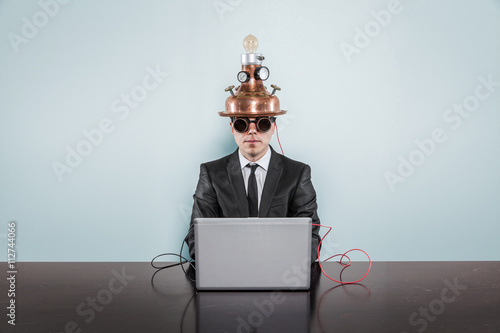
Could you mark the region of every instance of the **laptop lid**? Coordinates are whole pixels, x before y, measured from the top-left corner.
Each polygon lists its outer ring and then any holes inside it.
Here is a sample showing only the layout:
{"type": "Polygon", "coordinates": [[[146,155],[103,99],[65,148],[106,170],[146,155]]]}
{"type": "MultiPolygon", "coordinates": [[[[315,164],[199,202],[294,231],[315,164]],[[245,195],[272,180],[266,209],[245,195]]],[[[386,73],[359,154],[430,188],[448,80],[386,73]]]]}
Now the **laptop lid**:
{"type": "Polygon", "coordinates": [[[299,290],[309,289],[310,283],[311,249],[311,242],[312,222],[310,218],[198,218],[194,221],[196,268],[196,288],[202,290],[264,290],[268,289],[299,290]]]}

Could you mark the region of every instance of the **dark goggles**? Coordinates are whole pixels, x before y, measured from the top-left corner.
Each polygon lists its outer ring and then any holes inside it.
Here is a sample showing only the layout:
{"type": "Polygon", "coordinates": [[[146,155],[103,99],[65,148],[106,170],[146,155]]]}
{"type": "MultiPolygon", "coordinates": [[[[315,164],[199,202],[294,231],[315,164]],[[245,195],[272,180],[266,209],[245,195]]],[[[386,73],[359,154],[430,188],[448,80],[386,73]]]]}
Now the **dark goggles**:
{"type": "Polygon", "coordinates": [[[240,118],[230,117],[233,124],[233,128],[239,133],[243,133],[247,131],[251,123],[255,123],[256,127],[259,132],[267,132],[272,128],[272,124],[275,120],[275,117],[259,117],[254,120],[249,120],[249,118],[240,118]]]}

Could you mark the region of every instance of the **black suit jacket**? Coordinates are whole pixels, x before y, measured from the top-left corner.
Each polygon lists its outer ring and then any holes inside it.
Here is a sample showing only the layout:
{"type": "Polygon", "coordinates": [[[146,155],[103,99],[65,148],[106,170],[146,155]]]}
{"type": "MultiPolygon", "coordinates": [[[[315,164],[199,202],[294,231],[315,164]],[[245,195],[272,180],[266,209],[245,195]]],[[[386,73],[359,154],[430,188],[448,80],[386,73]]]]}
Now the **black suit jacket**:
{"type": "MultiPolygon", "coordinates": [[[[271,156],[259,207],[259,217],[311,217],[313,225],[320,223],[317,211],[316,194],[311,181],[311,171],[309,166],[303,163],[295,161],[277,153],[269,146],[271,150],[271,156]]],[[[235,152],[220,159],[206,163],[201,164],[199,179],[194,198],[190,229],[193,228],[194,219],[200,217],[249,217],[249,210],[245,187],[237,149],[235,152]]],[[[317,258],[317,249],[320,239],[318,226],[312,226],[312,248],[311,257],[314,262],[317,258]]],[[[195,257],[194,231],[188,235],[187,242],[191,259],[195,257]]]]}

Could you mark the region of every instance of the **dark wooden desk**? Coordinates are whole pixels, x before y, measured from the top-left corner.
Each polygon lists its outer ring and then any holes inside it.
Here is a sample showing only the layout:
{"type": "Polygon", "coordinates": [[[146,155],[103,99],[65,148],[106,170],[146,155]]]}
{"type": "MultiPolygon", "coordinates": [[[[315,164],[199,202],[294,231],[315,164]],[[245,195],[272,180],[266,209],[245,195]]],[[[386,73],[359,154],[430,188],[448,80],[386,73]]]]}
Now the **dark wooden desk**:
{"type": "MultiPolygon", "coordinates": [[[[7,314],[9,282],[3,277],[0,298],[2,306],[1,332],[168,332],[399,332],[500,332],[500,262],[373,262],[371,274],[359,285],[340,285],[321,275],[314,279],[310,292],[197,292],[186,278],[180,266],[161,271],[155,276],[153,286],[150,279],[155,270],[147,263],[114,262],[108,263],[17,263],[16,298],[16,326],[9,326],[7,314]]],[[[344,281],[363,276],[367,263],[357,262],[342,273],[344,281]]],[[[328,263],[323,266],[332,277],[339,277],[341,267],[336,263],[328,263]]],[[[6,276],[7,266],[4,262],[1,266],[6,276]]]]}

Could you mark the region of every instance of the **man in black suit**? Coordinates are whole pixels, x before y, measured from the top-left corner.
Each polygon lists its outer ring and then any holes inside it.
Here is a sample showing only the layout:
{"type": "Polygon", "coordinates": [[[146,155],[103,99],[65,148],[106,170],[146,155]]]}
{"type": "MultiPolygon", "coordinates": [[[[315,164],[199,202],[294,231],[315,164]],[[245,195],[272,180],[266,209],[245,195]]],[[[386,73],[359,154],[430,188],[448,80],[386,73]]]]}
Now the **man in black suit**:
{"type": "MultiPolygon", "coordinates": [[[[275,152],[269,144],[276,127],[275,116],[257,115],[259,117],[232,117],[230,124],[232,133],[239,148],[231,154],[217,160],[201,164],[198,184],[194,196],[194,202],[191,219],[191,229],[195,218],[202,217],[311,217],[313,225],[320,223],[317,213],[316,193],[311,181],[311,171],[309,165],[293,160],[275,152]],[[256,202],[252,203],[252,193],[256,193],[257,198],[256,202]]],[[[317,250],[320,239],[318,226],[312,226],[312,247],[311,258],[313,262],[317,259],[317,250]]],[[[190,256],[194,259],[195,251],[194,231],[187,238],[190,256]]]]}

